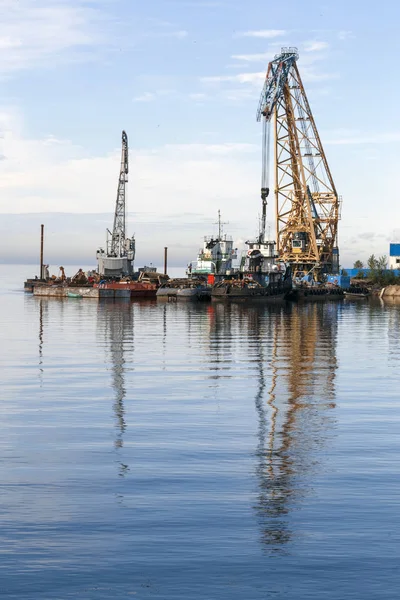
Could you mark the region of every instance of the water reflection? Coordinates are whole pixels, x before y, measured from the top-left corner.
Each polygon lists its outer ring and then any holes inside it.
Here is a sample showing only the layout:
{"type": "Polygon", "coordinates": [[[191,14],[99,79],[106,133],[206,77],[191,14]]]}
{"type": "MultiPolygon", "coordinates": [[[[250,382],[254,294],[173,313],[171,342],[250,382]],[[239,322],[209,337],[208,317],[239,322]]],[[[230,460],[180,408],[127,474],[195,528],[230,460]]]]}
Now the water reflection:
{"type": "MultiPolygon", "coordinates": [[[[391,297],[387,298],[384,298],[381,302],[387,316],[388,347],[389,351],[388,357],[389,359],[389,364],[397,364],[400,356],[400,338],[399,334],[400,330],[400,298],[396,297],[391,297]]],[[[376,310],[374,316],[376,322],[376,310]]],[[[372,321],[372,310],[370,313],[372,321]]]]}
{"type": "Polygon", "coordinates": [[[38,307],[39,327],[38,338],[39,342],[38,349],[39,383],[41,389],[43,387],[44,367],[44,352],[43,354],[44,346],[44,324],[45,316],[47,316],[48,310],[48,302],[39,297],[38,302],[38,307]]]}
{"type": "Polygon", "coordinates": [[[260,526],[262,543],[269,552],[284,552],[285,546],[292,538],[290,513],[311,490],[309,477],[320,467],[320,449],[328,440],[333,424],[331,409],[335,407],[335,374],[338,366],[336,355],[338,310],[331,304],[311,303],[303,306],[295,305],[266,307],[258,305],[247,307],[219,304],[210,310],[210,348],[212,379],[218,380],[223,376],[222,369],[231,369],[230,361],[235,364],[235,370],[240,369],[244,360],[247,368],[255,371],[257,384],[254,399],[258,422],[258,442],[255,452],[258,487],[255,509],[260,526]]]}
{"type": "Polygon", "coordinates": [[[310,491],[308,476],[317,468],[319,461],[319,449],[326,440],[333,421],[326,414],[326,409],[334,408],[336,359],[337,311],[328,304],[311,303],[305,306],[289,305],[272,319],[269,313],[268,328],[259,313],[254,321],[255,329],[258,333],[259,350],[258,361],[258,388],[255,401],[259,424],[257,452],[258,464],[256,469],[259,482],[259,493],[256,509],[262,530],[262,541],[273,551],[282,550],[282,546],[291,539],[293,534],[289,526],[288,512],[310,491]],[[272,340],[271,353],[266,364],[262,343],[266,338],[272,340]],[[267,379],[264,373],[267,366],[269,375],[267,391],[267,379]],[[265,403],[268,407],[269,418],[267,418],[265,403]]]}
{"type": "Polygon", "coordinates": [[[208,310],[209,333],[210,345],[211,379],[216,380],[218,386],[218,379],[223,375],[222,371],[230,368],[230,363],[232,360],[232,352],[233,338],[232,327],[234,327],[235,321],[236,306],[229,304],[218,303],[209,305],[208,310]]]}
{"type": "Polygon", "coordinates": [[[43,363],[43,344],[44,340],[43,335],[43,301],[40,297],[39,302],[39,371],[40,383],[42,387],[43,363]]]}
{"type": "MultiPolygon", "coordinates": [[[[103,331],[108,345],[108,354],[107,358],[111,366],[112,381],[111,383],[114,394],[114,399],[113,408],[115,416],[116,428],[116,434],[114,442],[114,446],[120,457],[124,442],[124,435],[127,426],[125,416],[126,385],[125,380],[127,360],[127,355],[133,352],[133,336],[134,328],[133,307],[130,302],[119,301],[107,301],[99,302],[98,309],[98,318],[101,323],[99,330],[103,331]]],[[[129,466],[119,457],[119,474],[122,478],[129,470],[129,466]]]]}
{"type": "Polygon", "coordinates": [[[278,363],[279,331],[279,320],[281,311],[271,308],[268,315],[268,319],[263,318],[260,310],[253,310],[249,315],[248,329],[254,333],[256,353],[256,363],[258,374],[258,385],[255,400],[255,406],[258,418],[258,443],[255,454],[257,458],[256,471],[259,487],[255,509],[260,520],[262,542],[277,551],[281,546],[291,540],[292,534],[287,523],[284,518],[288,511],[287,504],[293,491],[290,479],[289,465],[286,461],[281,449],[276,447],[277,438],[285,439],[281,431],[277,429],[280,410],[276,403],[277,398],[276,391],[279,378],[278,363]],[[268,359],[266,360],[264,344],[267,338],[270,342],[268,359]],[[268,388],[267,401],[265,400],[267,384],[268,388]]]}

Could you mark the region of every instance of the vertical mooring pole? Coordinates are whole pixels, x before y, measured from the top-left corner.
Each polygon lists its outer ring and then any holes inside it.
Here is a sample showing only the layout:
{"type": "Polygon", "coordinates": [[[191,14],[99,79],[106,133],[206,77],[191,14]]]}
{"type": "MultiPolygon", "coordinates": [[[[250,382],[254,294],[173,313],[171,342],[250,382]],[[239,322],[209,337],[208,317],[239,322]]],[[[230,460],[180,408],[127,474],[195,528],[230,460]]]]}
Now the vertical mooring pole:
{"type": "Polygon", "coordinates": [[[164,247],[164,275],[167,275],[167,262],[168,248],[166,247],[164,247]]]}
{"type": "Polygon", "coordinates": [[[45,225],[41,224],[41,235],[40,254],[40,279],[43,279],[43,270],[44,272],[43,265],[43,258],[44,238],[44,226],[45,225]]]}

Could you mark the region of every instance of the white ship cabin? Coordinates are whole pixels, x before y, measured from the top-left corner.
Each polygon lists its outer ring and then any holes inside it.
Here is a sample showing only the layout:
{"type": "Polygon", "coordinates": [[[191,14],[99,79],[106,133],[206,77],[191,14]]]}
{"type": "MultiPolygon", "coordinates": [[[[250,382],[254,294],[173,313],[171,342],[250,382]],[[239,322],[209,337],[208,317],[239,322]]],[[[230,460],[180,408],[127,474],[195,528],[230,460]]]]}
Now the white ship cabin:
{"type": "Polygon", "coordinates": [[[233,239],[229,236],[225,235],[220,238],[209,236],[204,237],[203,247],[199,251],[197,260],[190,263],[187,270],[187,275],[192,275],[225,274],[232,270],[232,261],[237,258],[237,249],[233,248],[233,239]]]}
{"type": "Polygon", "coordinates": [[[242,260],[242,270],[250,272],[263,272],[278,271],[284,268],[277,262],[278,256],[276,249],[276,245],[275,241],[269,241],[267,240],[261,243],[258,241],[247,241],[246,244],[248,248],[247,252],[242,260]]]}

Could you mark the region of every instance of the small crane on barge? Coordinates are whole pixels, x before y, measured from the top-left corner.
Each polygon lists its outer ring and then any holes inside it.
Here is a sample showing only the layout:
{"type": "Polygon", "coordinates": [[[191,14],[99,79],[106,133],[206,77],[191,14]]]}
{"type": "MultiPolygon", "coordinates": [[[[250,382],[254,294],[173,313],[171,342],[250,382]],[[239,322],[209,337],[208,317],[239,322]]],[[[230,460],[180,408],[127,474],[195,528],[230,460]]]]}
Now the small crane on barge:
{"type": "Polygon", "coordinates": [[[121,163],[118,185],[113,228],[111,233],[107,228],[106,252],[101,248],[97,251],[98,269],[99,275],[105,277],[121,277],[133,275],[133,262],[135,255],[135,237],[130,238],[126,237],[126,184],[128,180],[129,165],[128,158],[128,138],[126,132],[122,130],[122,140],[121,163]]]}
{"type": "Polygon", "coordinates": [[[282,48],[282,50],[269,64],[257,112],[257,121],[262,121],[263,126],[262,143],[262,182],[261,186],[262,214],[259,243],[265,242],[266,210],[269,193],[270,155],[270,128],[272,119],[274,124],[276,232],[277,252],[281,260],[291,265],[294,277],[298,278],[311,274],[314,280],[322,279],[324,274],[339,272],[339,255],[337,240],[341,200],[337,193],[299,72],[297,62],[299,56],[296,48],[282,48]]]}

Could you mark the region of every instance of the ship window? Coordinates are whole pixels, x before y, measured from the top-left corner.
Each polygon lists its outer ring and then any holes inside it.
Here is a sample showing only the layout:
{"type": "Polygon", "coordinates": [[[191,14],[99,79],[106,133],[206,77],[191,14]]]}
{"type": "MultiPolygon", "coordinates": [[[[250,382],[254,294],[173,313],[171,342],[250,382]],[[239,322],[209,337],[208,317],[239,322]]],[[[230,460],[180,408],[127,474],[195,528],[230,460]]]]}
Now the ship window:
{"type": "Polygon", "coordinates": [[[300,240],[293,240],[292,243],[292,247],[295,248],[301,248],[302,246],[302,241],[300,240]]]}

